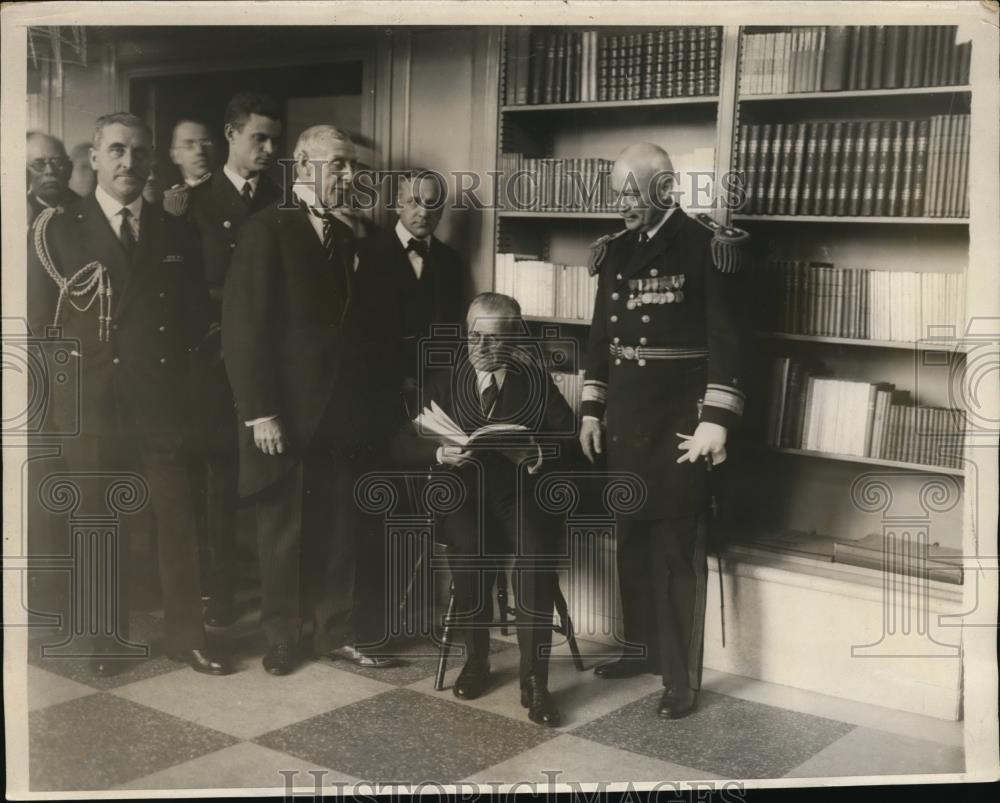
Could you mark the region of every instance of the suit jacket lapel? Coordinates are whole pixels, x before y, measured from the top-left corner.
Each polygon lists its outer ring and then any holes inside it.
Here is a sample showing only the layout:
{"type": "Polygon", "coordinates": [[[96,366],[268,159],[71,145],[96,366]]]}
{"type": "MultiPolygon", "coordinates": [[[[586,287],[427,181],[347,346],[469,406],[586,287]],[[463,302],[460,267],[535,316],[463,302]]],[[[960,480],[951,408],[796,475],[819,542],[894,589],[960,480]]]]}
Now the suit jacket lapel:
{"type": "Polygon", "coordinates": [[[619,285],[624,284],[629,278],[645,268],[664,253],[672,243],[681,227],[687,215],[678,206],[651,241],[642,246],[636,246],[625,268],[622,272],[619,285]]]}
{"type": "Polygon", "coordinates": [[[118,315],[123,314],[126,307],[134,297],[136,289],[141,284],[144,274],[152,269],[163,249],[163,228],[162,211],[148,203],[144,202],[140,216],[139,239],[132,259],[125,277],[124,286],[118,301],[118,315]]]}

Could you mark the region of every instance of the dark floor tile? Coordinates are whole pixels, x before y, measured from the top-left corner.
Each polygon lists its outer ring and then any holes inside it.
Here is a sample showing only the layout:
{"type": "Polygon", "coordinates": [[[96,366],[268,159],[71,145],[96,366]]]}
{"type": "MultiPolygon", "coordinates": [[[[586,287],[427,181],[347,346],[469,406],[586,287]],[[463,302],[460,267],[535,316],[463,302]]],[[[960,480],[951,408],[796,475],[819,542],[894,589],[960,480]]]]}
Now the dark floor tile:
{"type": "Polygon", "coordinates": [[[183,666],[165,657],[162,648],[162,619],[155,614],[143,612],[131,615],[129,639],[134,643],[146,646],[148,650],[148,658],[131,658],[121,661],[123,671],[111,677],[98,678],[91,674],[89,658],[65,658],[58,655],[42,655],[43,647],[58,644],[61,639],[55,632],[41,631],[34,633],[29,641],[28,656],[29,663],[67,678],[103,690],[107,690],[176,670],[183,666]]]}
{"type": "Polygon", "coordinates": [[[31,791],[82,790],[108,789],[116,785],[216,751],[239,742],[235,738],[103,692],[76,699],[33,712],[29,716],[29,767],[31,791]]]}
{"type": "Polygon", "coordinates": [[[557,732],[540,726],[444,701],[408,689],[396,689],[258,737],[255,741],[261,745],[288,753],[319,767],[326,767],[369,781],[411,783],[422,781],[454,782],[536,746],[554,737],[557,732]]]}
{"type": "Polygon", "coordinates": [[[704,691],[699,694],[697,707],[694,713],[681,720],[661,720],[656,713],[661,693],[657,692],[574,730],[573,735],[677,764],[702,769],[717,775],[739,778],[779,778],[852,730],[854,725],[704,691]]]}
{"type": "MultiPolygon", "coordinates": [[[[377,652],[391,656],[399,661],[397,666],[380,669],[359,667],[345,660],[323,658],[322,660],[337,668],[399,686],[406,686],[433,675],[436,671],[438,660],[438,645],[429,639],[396,642],[377,652]]],[[[447,665],[449,669],[463,664],[465,659],[463,650],[459,645],[451,649],[447,665]]],[[[490,653],[495,654],[516,648],[516,644],[495,639],[490,641],[490,653]]]]}

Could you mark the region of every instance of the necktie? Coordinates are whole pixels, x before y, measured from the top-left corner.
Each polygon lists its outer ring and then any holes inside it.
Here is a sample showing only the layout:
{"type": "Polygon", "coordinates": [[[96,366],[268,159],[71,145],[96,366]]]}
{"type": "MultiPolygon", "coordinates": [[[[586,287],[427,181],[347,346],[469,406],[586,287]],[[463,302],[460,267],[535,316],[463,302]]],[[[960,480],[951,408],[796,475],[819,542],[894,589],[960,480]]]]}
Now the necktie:
{"type": "Polygon", "coordinates": [[[119,239],[130,260],[134,253],[136,245],[136,237],[130,221],[132,217],[132,213],[127,207],[123,207],[119,213],[121,220],[119,231],[119,239]]]}
{"type": "Polygon", "coordinates": [[[419,240],[415,238],[411,238],[408,243],[406,249],[409,252],[413,252],[420,256],[424,260],[426,260],[429,253],[428,243],[423,240],[419,240]]]}
{"type": "Polygon", "coordinates": [[[246,181],[243,186],[241,193],[242,198],[247,207],[251,206],[253,195],[253,190],[250,182],[246,181]]]}
{"type": "Polygon", "coordinates": [[[344,223],[331,214],[327,213],[320,216],[323,222],[323,246],[328,258],[332,261],[339,259],[344,265],[349,265],[353,271],[354,255],[355,251],[353,231],[344,223]]]}
{"type": "Polygon", "coordinates": [[[490,384],[482,391],[481,398],[481,402],[483,415],[487,418],[491,418],[491,413],[497,401],[500,391],[495,374],[490,374],[490,384]]]}

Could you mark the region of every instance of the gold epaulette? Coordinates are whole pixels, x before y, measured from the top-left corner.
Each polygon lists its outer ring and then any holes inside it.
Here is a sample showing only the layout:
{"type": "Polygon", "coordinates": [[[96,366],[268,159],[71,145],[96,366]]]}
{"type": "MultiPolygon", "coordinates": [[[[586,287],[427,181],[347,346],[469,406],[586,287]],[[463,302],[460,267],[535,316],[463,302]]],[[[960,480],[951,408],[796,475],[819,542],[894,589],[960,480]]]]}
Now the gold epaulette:
{"type": "Polygon", "coordinates": [[[735,274],[743,271],[746,263],[746,248],[749,243],[750,235],[745,230],[720,224],[706,213],[698,213],[694,219],[713,233],[711,247],[714,264],[720,272],[728,274],[735,274]]]}
{"type": "Polygon", "coordinates": [[[171,215],[180,217],[187,213],[190,203],[191,188],[186,184],[182,183],[173,186],[164,191],[162,202],[163,209],[171,215]]]}
{"type": "Polygon", "coordinates": [[[591,255],[589,265],[589,274],[594,275],[598,273],[607,251],[608,243],[630,232],[627,228],[614,233],[602,236],[596,240],[590,245],[591,255]]]}

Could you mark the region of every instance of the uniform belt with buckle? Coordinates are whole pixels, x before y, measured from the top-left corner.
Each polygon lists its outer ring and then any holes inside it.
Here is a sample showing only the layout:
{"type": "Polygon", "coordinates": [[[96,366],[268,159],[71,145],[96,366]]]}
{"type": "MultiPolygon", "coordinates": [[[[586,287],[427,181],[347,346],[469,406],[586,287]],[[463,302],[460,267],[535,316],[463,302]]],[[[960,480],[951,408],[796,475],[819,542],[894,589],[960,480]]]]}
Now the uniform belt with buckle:
{"type": "Polygon", "coordinates": [[[709,351],[705,348],[680,348],[637,346],[624,346],[616,344],[609,344],[609,352],[614,357],[627,360],[669,360],[706,358],[709,351]]]}

